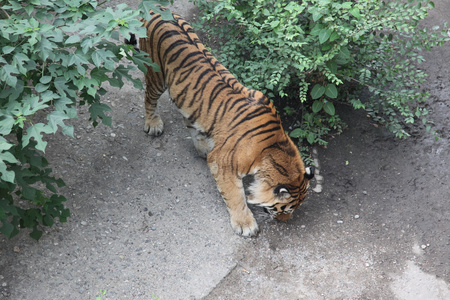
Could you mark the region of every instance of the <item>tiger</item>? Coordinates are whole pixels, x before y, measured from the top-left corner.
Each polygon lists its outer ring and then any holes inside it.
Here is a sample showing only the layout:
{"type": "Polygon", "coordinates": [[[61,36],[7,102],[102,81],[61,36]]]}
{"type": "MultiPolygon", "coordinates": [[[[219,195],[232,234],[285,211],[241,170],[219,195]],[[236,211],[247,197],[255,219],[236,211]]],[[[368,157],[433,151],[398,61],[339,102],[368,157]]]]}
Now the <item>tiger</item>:
{"type": "Polygon", "coordinates": [[[259,228],[252,212],[247,204],[261,206],[273,219],[287,221],[304,200],[309,186],[309,182],[314,176],[314,167],[305,167],[300,155],[298,149],[283,129],[280,119],[273,104],[262,92],[243,86],[207,49],[201,42],[191,26],[179,15],[172,13],[173,20],[164,20],[160,13],[150,10],[151,20],[140,19],[148,32],[145,38],[139,38],[139,49],[148,53],[152,61],[160,67],[160,71],[156,72],[149,65],[145,78],[146,87],[145,96],[145,118],[144,131],[150,136],[160,136],[163,132],[164,124],[157,110],[157,102],[161,95],[168,89],[170,97],[182,115],[199,155],[205,158],[229,213],[231,225],[234,232],[245,237],[257,236],[259,228]]]}

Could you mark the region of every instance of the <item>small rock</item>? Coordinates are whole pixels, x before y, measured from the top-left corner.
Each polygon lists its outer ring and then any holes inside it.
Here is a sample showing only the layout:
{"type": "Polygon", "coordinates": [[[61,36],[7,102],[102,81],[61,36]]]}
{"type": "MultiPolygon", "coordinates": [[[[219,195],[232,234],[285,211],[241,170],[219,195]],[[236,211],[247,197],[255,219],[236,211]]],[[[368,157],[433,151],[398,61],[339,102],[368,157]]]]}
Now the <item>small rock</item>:
{"type": "Polygon", "coordinates": [[[366,195],[368,194],[367,191],[363,191],[363,194],[366,195]]]}
{"type": "Polygon", "coordinates": [[[110,137],[114,137],[112,138],[116,137],[116,134],[114,133],[109,134],[112,136],[110,137]]]}
{"type": "Polygon", "coordinates": [[[427,245],[423,245],[425,244],[421,245],[422,250],[423,249],[426,249],[427,247],[427,245]]]}
{"type": "Polygon", "coordinates": [[[338,224],[342,224],[343,222],[343,220],[338,220],[337,222],[338,224]]]}
{"type": "Polygon", "coordinates": [[[317,183],[316,187],[313,188],[313,191],[316,193],[321,193],[323,190],[322,185],[318,184],[317,183]]]}
{"type": "Polygon", "coordinates": [[[14,246],[13,250],[15,253],[19,253],[20,252],[20,248],[18,246],[14,246]]]}
{"type": "Polygon", "coordinates": [[[81,225],[86,226],[87,224],[87,222],[85,221],[81,221],[81,225]]]}
{"type": "Polygon", "coordinates": [[[355,215],[354,217],[355,219],[359,219],[361,217],[359,215],[355,215]]]}

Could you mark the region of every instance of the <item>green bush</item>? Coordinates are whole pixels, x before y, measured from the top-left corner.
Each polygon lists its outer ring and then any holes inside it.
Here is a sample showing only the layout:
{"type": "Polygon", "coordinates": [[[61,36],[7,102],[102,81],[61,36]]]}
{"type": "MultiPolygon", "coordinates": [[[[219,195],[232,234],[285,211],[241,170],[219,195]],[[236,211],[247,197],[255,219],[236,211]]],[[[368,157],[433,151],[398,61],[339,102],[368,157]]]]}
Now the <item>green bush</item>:
{"type": "Polygon", "coordinates": [[[200,22],[194,25],[217,39],[219,44],[214,51],[220,61],[246,85],[264,92],[287,112],[301,114],[290,135],[296,138],[306,139],[310,143],[326,144],[324,137],[332,130],[337,131],[342,130],[343,124],[335,110],[335,103],[348,103],[355,109],[365,109],[376,121],[386,125],[398,138],[408,137],[407,124],[420,120],[430,128],[427,118],[428,111],[420,105],[427,99],[428,94],[419,90],[427,75],[417,66],[425,60],[419,53],[449,40],[446,30],[420,28],[419,21],[427,17],[427,10],[435,6],[429,0],[407,1],[381,1],[377,0],[355,1],[330,0],[288,1],[251,0],[247,1],[227,0],[213,1],[199,0],[195,2],[203,12],[200,22]],[[359,98],[364,87],[370,92],[370,98],[363,100],[359,98]]]}
{"type": "Polygon", "coordinates": [[[125,79],[129,80],[138,88],[143,88],[142,83],[128,74],[134,67],[118,64],[122,58],[130,59],[145,73],[145,64],[152,64],[143,52],[130,56],[131,46],[124,45],[121,36],[129,38],[129,31],[144,37],[146,33],[137,16],[143,12],[148,19],[148,10],[160,1],[143,1],[138,10],[127,9],[125,4],[118,5],[116,9],[102,8],[96,0],[36,0],[30,1],[0,0],[0,225],[0,232],[8,237],[16,235],[20,228],[32,228],[31,236],[38,240],[42,234],[41,226],[52,226],[56,217],[63,223],[71,213],[64,205],[66,198],[58,193],[57,188],[64,186],[64,181],[51,176],[52,169],[44,155],[47,143],[43,137],[61,130],[65,135],[73,136],[73,126],[65,124],[67,120],[76,118],[79,106],[88,105],[91,120],[96,127],[100,121],[109,126],[112,120],[106,113],[112,109],[101,102],[101,96],[107,92],[101,85],[106,82],[115,87],[122,87],[125,79]]]}

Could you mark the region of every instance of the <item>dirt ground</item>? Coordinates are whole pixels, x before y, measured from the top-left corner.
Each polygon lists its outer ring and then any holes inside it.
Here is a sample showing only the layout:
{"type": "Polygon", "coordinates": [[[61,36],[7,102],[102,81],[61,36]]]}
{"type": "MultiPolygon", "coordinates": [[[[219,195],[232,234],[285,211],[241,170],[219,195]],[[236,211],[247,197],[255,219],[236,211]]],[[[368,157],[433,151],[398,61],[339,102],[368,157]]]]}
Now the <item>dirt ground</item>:
{"type": "MultiPolygon", "coordinates": [[[[48,229],[39,242],[35,242],[24,232],[10,241],[0,236],[0,299],[173,299],[450,299],[450,189],[449,185],[450,149],[449,139],[450,115],[450,44],[426,54],[427,62],[423,67],[430,75],[424,88],[432,93],[428,104],[440,138],[437,142],[433,136],[418,128],[410,139],[403,141],[395,139],[386,129],[375,126],[363,112],[353,112],[345,107],[339,107],[338,112],[350,127],[343,134],[331,139],[327,148],[318,148],[320,173],[324,178],[323,193],[310,192],[305,203],[288,223],[260,220],[261,232],[257,238],[245,239],[234,234],[229,224],[229,217],[204,160],[197,156],[181,117],[167,97],[163,96],[160,110],[166,124],[164,136],[152,139],[143,133],[143,93],[128,85],[120,90],[111,88],[104,101],[114,109],[112,127],[100,126],[94,130],[88,121],[88,113],[81,113],[75,127],[75,139],[58,134],[51,137],[47,153],[56,175],[63,177],[68,186],[61,190],[67,197],[72,216],[67,223],[59,223],[48,229]]],[[[430,26],[448,21],[450,14],[450,0],[438,1],[425,25],[430,26]]],[[[191,21],[197,17],[191,3],[175,1],[173,10],[191,21]]],[[[126,1],[135,7],[138,1],[126,1]]]]}

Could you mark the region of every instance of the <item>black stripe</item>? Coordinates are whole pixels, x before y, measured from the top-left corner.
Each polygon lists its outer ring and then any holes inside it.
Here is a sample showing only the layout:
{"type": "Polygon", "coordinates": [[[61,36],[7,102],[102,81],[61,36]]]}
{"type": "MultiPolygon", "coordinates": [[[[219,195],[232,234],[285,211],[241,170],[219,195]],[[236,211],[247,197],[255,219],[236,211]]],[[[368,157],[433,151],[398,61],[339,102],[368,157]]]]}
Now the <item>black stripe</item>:
{"type": "Polygon", "coordinates": [[[277,171],[282,175],[286,177],[288,177],[288,175],[289,175],[287,170],[281,165],[276,162],[275,161],[272,156],[270,156],[271,160],[271,162],[277,171]]]}
{"type": "Polygon", "coordinates": [[[270,139],[271,138],[275,136],[275,134],[271,134],[269,135],[263,139],[258,142],[260,143],[270,139]]]}
{"type": "Polygon", "coordinates": [[[177,96],[175,100],[174,98],[175,105],[180,109],[181,109],[183,105],[186,100],[188,91],[189,91],[191,82],[190,84],[189,82],[177,96]]]}
{"type": "MultiPolygon", "coordinates": [[[[258,130],[269,126],[273,124],[279,125],[279,122],[274,120],[272,120],[253,128],[248,130],[243,134],[242,134],[236,142],[234,146],[235,148],[245,137],[253,132],[258,131],[258,130]]],[[[276,128],[269,129],[269,132],[274,130],[278,130],[276,129],[280,127],[278,126],[276,126],[276,128]]],[[[252,135],[255,136],[259,134],[257,134],[252,135]]]]}
{"type": "MultiPolygon", "coordinates": [[[[198,86],[204,77],[209,73],[213,72],[213,70],[209,69],[204,70],[202,73],[201,72],[197,78],[197,81],[194,87],[192,88],[197,89],[198,86]]],[[[210,78],[215,77],[213,76],[217,76],[218,75],[214,74],[210,76],[209,75],[209,79],[205,82],[208,82],[210,78]]]]}
{"type": "Polygon", "coordinates": [[[170,56],[167,62],[167,64],[170,64],[174,62],[180,55],[183,51],[188,50],[188,47],[186,46],[179,49],[174,53],[173,54],[169,53],[175,50],[175,48],[176,48],[182,45],[186,45],[185,41],[180,40],[182,41],[177,41],[173,43],[167,48],[166,49],[163,56],[163,59],[166,60],[168,55],[170,54],[170,56]]]}
{"type": "Polygon", "coordinates": [[[180,63],[178,67],[177,67],[172,71],[175,73],[179,71],[180,69],[188,67],[191,65],[198,63],[196,62],[201,62],[205,59],[202,55],[201,57],[201,52],[192,52],[188,54],[184,57],[184,58],[180,63]],[[196,56],[200,56],[198,57],[187,63],[187,61],[196,56]]]}
{"type": "Polygon", "coordinates": [[[281,127],[279,126],[275,126],[275,127],[262,131],[260,131],[256,133],[255,133],[249,138],[252,138],[262,134],[264,134],[275,131],[281,130],[281,127]]]}
{"type": "MultiPolygon", "coordinates": [[[[227,87],[222,83],[223,82],[219,82],[221,81],[217,82],[213,89],[210,93],[210,95],[208,107],[208,114],[211,109],[212,105],[212,104],[220,93],[221,92],[227,87]]],[[[228,102],[227,100],[226,102],[228,102]]]]}
{"type": "MultiPolygon", "coordinates": [[[[268,107],[261,106],[255,110],[248,114],[243,118],[236,123],[231,129],[231,130],[235,128],[245,122],[253,119],[266,114],[270,112],[270,109],[266,108],[268,107]]],[[[237,113],[233,119],[230,123],[231,125],[239,116],[240,118],[240,114],[237,113]]]]}

